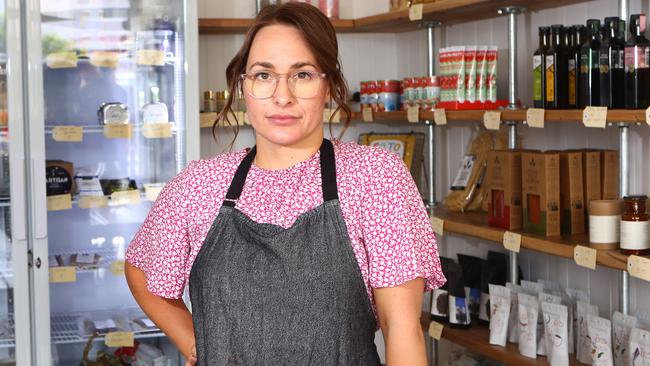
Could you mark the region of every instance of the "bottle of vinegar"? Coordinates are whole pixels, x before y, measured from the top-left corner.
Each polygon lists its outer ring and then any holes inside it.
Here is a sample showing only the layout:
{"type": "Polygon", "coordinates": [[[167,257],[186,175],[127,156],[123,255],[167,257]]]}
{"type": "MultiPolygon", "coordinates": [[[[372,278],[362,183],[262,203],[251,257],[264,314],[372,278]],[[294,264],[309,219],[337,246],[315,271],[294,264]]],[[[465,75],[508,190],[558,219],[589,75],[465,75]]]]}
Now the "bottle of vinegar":
{"type": "Polygon", "coordinates": [[[650,67],[650,42],[644,35],[646,27],[646,16],[643,14],[635,14],[630,17],[630,23],[629,28],[631,33],[631,37],[626,44],[625,49],[625,104],[626,108],[637,109],[644,109],[650,106],[650,67]]]}
{"type": "Polygon", "coordinates": [[[588,39],[581,48],[580,83],[580,107],[583,108],[587,106],[600,106],[600,69],[599,65],[600,35],[601,29],[600,20],[591,19],[587,21],[588,39]]]}

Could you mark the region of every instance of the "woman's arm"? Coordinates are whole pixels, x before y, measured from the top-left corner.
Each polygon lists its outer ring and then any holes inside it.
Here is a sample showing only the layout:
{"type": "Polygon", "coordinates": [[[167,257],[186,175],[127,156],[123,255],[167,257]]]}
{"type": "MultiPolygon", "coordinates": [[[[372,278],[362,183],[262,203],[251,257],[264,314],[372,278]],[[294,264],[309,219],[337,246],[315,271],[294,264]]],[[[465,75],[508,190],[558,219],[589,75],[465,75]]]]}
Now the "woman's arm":
{"type": "Polygon", "coordinates": [[[192,360],[192,354],[195,343],[193,324],[191,314],[181,299],[166,299],[153,294],[146,288],[146,275],[139,269],[126,262],[125,267],[125,274],[130,289],[134,297],[144,312],[172,341],[179,349],[186,359],[192,360]]]}
{"type": "Polygon", "coordinates": [[[381,327],[386,347],[386,360],[387,366],[399,366],[403,365],[414,366],[427,366],[426,350],[424,337],[420,322],[424,285],[424,279],[418,278],[396,287],[386,288],[378,288],[373,290],[381,327]]]}

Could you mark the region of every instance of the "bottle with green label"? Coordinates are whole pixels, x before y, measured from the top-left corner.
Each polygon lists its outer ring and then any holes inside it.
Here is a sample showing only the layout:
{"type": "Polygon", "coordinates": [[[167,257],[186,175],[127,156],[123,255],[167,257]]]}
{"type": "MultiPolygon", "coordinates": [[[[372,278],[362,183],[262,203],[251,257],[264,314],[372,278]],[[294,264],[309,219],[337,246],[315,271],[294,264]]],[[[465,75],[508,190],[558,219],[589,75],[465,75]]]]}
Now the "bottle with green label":
{"type": "Polygon", "coordinates": [[[580,107],[583,108],[587,106],[600,106],[600,75],[599,58],[601,25],[600,20],[594,19],[587,20],[588,37],[587,42],[585,42],[581,49],[580,80],[580,107]]]}
{"type": "Polygon", "coordinates": [[[624,81],[625,77],[624,66],[624,57],[625,43],[623,39],[625,30],[625,21],[617,17],[609,17],[605,19],[604,30],[605,36],[601,44],[599,54],[600,82],[600,105],[605,106],[611,109],[616,108],[620,109],[625,107],[624,93],[620,93],[624,88],[624,81]]]}
{"type": "Polygon", "coordinates": [[[533,59],[533,92],[534,108],[544,108],[544,96],[546,92],[545,61],[544,53],[549,48],[550,28],[548,27],[539,27],[539,48],[534,52],[533,59]]]}
{"type": "Polygon", "coordinates": [[[553,25],[551,28],[551,36],[550,47],[544,52],[545,62],[545,76],[546,82],[545,105],[545,109],[556,109],[567,108],[568,104],[568,51],[564,46],[564,38],[565,30],[562,25],[553,25]]]}
{"type": "Polygon", "coordinates": [[[571,59],[575,67],[573,74],[569,73],[569,107],[577,108],[579,106],[580,94],[580,79],[581,47],[586,42],[587,36],[586,26],[582,25],[575,25],[572,27],[572,46],[569,58],[570,62],[569,67],[571,67],[571,59]]]}
{"type": "Polygon", "coordinates": [[[643,14],[636,14],[631,16],[629,25],[631,37],[626,44],[625,49],[625,92],[626,108],[640,109],[644,109],[650,106],[650,67],[650,42],[644,35],[646,28],[646,16],[643,14]]]}

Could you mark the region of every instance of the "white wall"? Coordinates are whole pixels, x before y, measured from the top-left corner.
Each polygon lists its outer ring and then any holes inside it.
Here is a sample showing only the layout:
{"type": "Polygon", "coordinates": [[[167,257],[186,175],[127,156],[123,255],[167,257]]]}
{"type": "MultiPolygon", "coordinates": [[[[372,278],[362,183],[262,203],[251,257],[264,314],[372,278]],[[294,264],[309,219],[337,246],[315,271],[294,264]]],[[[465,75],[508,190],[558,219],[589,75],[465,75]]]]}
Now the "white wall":
{"type": "MultiPolygon", "coordinates": [[[[352,90],[358,89],[359,81],[369,79],[400,78],[411,75],[424,75],[427,70],[425,31],[400,34],[344,34],[339,36],[340,52],[344,71],[352,90]]],[[[589,292],[591,301],[599,306],[601,316],[610,316],[618,307],[618,271],[602,268],[592,271],[577,267],[572,261],[525,250],[519,255],[525,278],[556,280],[566,287],[584,288],[589,292]]],[[[531,104],[531,56],[537,45],[537,26],[556,24],[584,24],[588,18],[601,18],[618,14],[617,0],[597,0],[518,16],[519,74],[518,83],[520,99],[526,104],[531,104]]],[[[618,130],[611,127],[604,131],[587,130],[577,123],[549,123],[546,129],[532,131],[525,126],[519,127],[524,147],[533,149],[596,148],[618,148],[618,130]]],[[[501,47],[498,85],[501,98],[507,98],[507,18],[500,17],[492,19],[450,26],[436,31],[436,46],[455,45],[492,44],[501,47]]],[[[444,194],[472,135],[473,123],[462,123],[436,129],[437,176],[437,198],[444,194]]],[[[242,36],[200,36],[200,90],[225,88],[224,72],[225,66],[241,42],[242,36]]],[[[649,131],[647,127],[631,127],[630,146],[630,193],[650,193],[650,157],[649,131]]],[[[498,250],[499,246],[476,239],[453,236],[440,238],[441,255],[453,257],[459,252],[484,256],[487,250],[498,250]]],[[[234,0],[211,1],[204,0],[199,3],[201,16],[228,17],[252,16],[254,6],[235,10],[234,0]]],[[[341,0],[342,17],[359,17],[387,11],[389,0],[375,0],[351,1],[341,0]]],[[[650,284],[631,278],[631,311],[650,312],[650,284]]],[[[355,124],[346,134],[343,140],[355,140],[359,132],[369,131],[424,131],[424,127],[355,124]]],[[[209,157],[221,151],[204,128],[201,144],[202,156],[209,157]]],[[[650,0],[630,0],[630,13],[650,12],[650,0]]],[[[250,129],[242,132],[234,148],[253,145],[254,138],[250,129]]],[[[221,142],[229,140],[230,136],[220,133],[221,142]]]]}

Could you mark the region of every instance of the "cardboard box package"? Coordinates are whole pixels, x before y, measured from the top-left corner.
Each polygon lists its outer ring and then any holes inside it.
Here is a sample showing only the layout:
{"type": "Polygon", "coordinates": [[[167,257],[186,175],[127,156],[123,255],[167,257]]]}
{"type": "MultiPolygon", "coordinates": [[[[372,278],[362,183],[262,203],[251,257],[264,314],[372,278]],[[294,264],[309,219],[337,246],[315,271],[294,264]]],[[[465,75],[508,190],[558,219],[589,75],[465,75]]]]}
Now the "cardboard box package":
{"type": "Polygon", "coordinates": [[[590,202],[596,200],[602,200],[601,168],[601,152],[598,150],[583,150],[583,179],[584,201],[583,201],[585,209],[585,230],[587,230],[589,221],[588,219],[589,213],[588,211],[590,202]]]}
{"type": "Polygon", "coordinates": [[[583,153],[580,151],[565,151],[560,153],[560,196],[561,218],[561,234],[566,235],[581,234],[585,232],[585,215],[583,182],[583,153]]]}
{"type": "Polygon", "coordinates": [[[507,230],[514,230],[522,228],[522,187],[521,164],[521,151],[494,150],[489,153],[487,163],[486,183],[488,188],[488,226],[503,228],[507,230]]]}
{"type": "Polygon", "coordinates": [[[612,200],[619,199],[619,155],[617,150],[605,150],[601,152],[601,172],[602,194],[602,200],[612,200]]]}
{"type": "Polygon", "coordinates": [[[522,152],[522,191],[523,213],[523,228],[525,232],[546,236],[553,236],[560,235],[560,157],[558,152],[522,152]]]}

